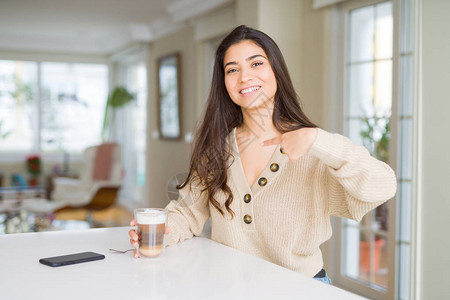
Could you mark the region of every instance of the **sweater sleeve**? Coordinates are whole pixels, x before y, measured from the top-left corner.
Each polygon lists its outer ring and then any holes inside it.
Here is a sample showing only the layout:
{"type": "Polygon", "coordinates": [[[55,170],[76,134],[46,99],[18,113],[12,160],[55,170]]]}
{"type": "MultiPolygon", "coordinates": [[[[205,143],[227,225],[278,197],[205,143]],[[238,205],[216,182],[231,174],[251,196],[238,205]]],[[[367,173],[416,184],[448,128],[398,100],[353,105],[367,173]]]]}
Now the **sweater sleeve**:
{"type": "Polygon", "coordinates": [[[390,199],[395,195],[397,187],[396,177],[393,171],[387,164],[372,157],[365,147],[353,144],[348,138],[338,134],[332,134],[318,128],[318,135],[309,152],[319,159],[326,167],[325,177],[328,187],[328,202],[330,215],[349,218],[353,219],[359,222],[366,213],[390,199]]]}
{"type": "Polygon", "coordinates": [[[167,223],[171,230],[171,231],[165,238],[165,245],[169,246],[190,238],[201,235],[204,225],[210,216],[208,201],[206,194],[201,192],[201,187],[192,183],[179,190],[180,194],[178,201],[172,200],[166,207],[169,213],[167,223]]]}

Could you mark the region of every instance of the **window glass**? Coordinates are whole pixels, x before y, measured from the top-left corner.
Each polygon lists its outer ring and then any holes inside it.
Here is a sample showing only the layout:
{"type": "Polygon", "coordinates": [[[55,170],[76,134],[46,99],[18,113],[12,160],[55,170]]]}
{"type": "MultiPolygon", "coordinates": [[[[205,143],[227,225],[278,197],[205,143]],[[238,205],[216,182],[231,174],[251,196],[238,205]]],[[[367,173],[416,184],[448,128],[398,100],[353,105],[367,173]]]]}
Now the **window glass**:
{"type": "Polygon", "coordinates": [[[351,11],[349,17],[349,32],[350,36],[349,45],[350,52],[349,53],[349,60],[354,61],[367,61],[373,59],[374,43],[374,33],[375,29],[374,22],[375,11],[374,6],[365,7],[351,11]]]}
{"type": "Polygon", "coordinates": [[[136,160],[134,167],[129,169],[135,171],[135,180],[131,183],[132,187],[131,196],[143,200],[146,175],[146,161],[145,157],[146,147],[147,98],[147,83],[146,68],[144,63],[138,63],[127,68],[127,87],[132,93],[136,95],[135,104],[133,107],[133,120],[132,129],[134,133],[134,141],[135,145],[133,154],[136,160]]]}
{"type": "MultiPolygon", "coordinates": [[[[355,9],[349,11],[348,44],[349,54],[346,61],[345,106],[345,133],[354,143],[366,146],[371,155],[389,164],[390,122],[392,107],[392,56],[393,36],[392,3],[388,2],[381,3],[355,9]]],[[[370,212],[356,226],[353,221],[344,220],[344,274],[349,277],[371,285],[375,285],[383,289],[387,289],[388,273],[387,233],[389,228],[388,219],[388,207],[387,202],[370,212]],[[355,257],[360,257],[355,262],[355,257]]]]}
{"type": "Polygon", "coordinates": [[[388,2],[384,2],[386,3],[381,3],[375,7],[376,20],[375,21],[376,26],[375,31],[376,31],[375,48],[375,58],[380,59],[386,58],[389,59],[392,57],[393,49],[393,30],[392,7],[392,3],[388,2]]]}
{"type": "Polygon", "coordinates": [[[41,141],[42,150],[47,152],[52,151],[81,152],[89,146],[100,143],[100,136],[107,96],[107,66],[99,65],[44,62],[41,68],[42,75],[41,80],[41,118],[42,122],[41,141]]]}
{"type": "Polygon", "coordinates": [[[37,62],[12,61],[0,60],[0,150],[12,152],[28,152],[34,150],[34,137],[36,132],[37,116],[36,95],[37,73],[37,62]]]}
{"type": "Polygon", "coordinates": [[[374,84],[373,77],[373,71],[374,66],[373,63],[366,63],[362,63],[350,65],[348,69],[349,73],[349,84],[352,88],[348,90],[349,100],[347,104],[348,117],[354,117],[361,118],[365,116],[374,114],[373,99],[373,95],[374,91],[373,88],[374,84]]]}

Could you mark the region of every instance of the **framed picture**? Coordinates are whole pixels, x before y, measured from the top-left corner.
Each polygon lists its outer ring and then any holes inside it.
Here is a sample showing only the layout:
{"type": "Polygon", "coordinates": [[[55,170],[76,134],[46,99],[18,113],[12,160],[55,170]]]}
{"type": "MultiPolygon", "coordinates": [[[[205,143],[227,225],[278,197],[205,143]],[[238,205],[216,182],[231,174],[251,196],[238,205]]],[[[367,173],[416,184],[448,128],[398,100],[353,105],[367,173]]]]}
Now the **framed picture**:
{"type": "Polygon", "coordinates": [[[160,138],[165,139],[179,139],[181,135],[180,104],[180,55],[179,53],[168,55],[158,59],[157,69],[158,73],[157,78],[158,98],[158,114],[159,118],[158,123],[160,138]]]}

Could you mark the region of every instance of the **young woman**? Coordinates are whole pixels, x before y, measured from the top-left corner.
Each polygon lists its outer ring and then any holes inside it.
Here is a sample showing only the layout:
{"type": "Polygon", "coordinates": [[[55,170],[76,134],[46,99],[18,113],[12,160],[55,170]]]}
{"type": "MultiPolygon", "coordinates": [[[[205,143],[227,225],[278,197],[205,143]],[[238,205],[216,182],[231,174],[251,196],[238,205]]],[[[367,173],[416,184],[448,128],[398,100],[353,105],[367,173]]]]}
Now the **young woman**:
{"type": "MultiPolygon", "coordinates": [[[[394,196],[396,191],[396,179],[393,171],[388,165],[371,157],[364,147],[352,144],[346,137],[324,131],[311,122],[301,109],[281,52],[273,40],[262,32],[245,26],[238,26],[226,37],[217,49],[211,89],[203,122],[196,134],[188,178],[180,187],[180,200],[171,202],[166,208],[169,212],[166,245],[171,245],[201,234],[205,222],[211,217],[211,238],[216,241],[325,282],[330,283],[323,266],[322,256],[319,246],[331,237],[330,215],[359,220],[368,212],[394,196]]],[[[130,230],[131,244],[137,247],[137,233],[130,230]]]]}

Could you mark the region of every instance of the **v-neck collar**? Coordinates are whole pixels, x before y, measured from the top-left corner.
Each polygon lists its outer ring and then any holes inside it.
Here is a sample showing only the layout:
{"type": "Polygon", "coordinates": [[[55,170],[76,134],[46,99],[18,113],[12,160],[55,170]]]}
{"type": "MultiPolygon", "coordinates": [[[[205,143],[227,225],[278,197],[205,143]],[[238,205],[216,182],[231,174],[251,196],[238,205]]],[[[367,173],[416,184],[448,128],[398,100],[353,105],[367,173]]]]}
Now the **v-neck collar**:
{"type": "Polygon", "coordinates": [[[234,161],[231,166],[231,176],[233,180],[241,195],[241,199],[245,194],[250,193],[254,195],[254,196],[258,193],[263,189],[270,185],[271,181],[277,176],[277,174],[281,173],[286,163],[289,161],[286,155],[282,154],[280,150],[280,145],[277,146],[269,161],[253,185],[250,187],[247,181],[240,156],[239,149],[237,144],[236,133],[236,129],[235,127],[230,135],[230,141],[232,148],[233,153],[234,161]],[[265,177],[268,183],[264,186],[260,186],[258,182],[260,178],[265,177]],[[278,171],[274,172],[270,170],[270,166],[274,163],[278,164],[278,171]]]}

